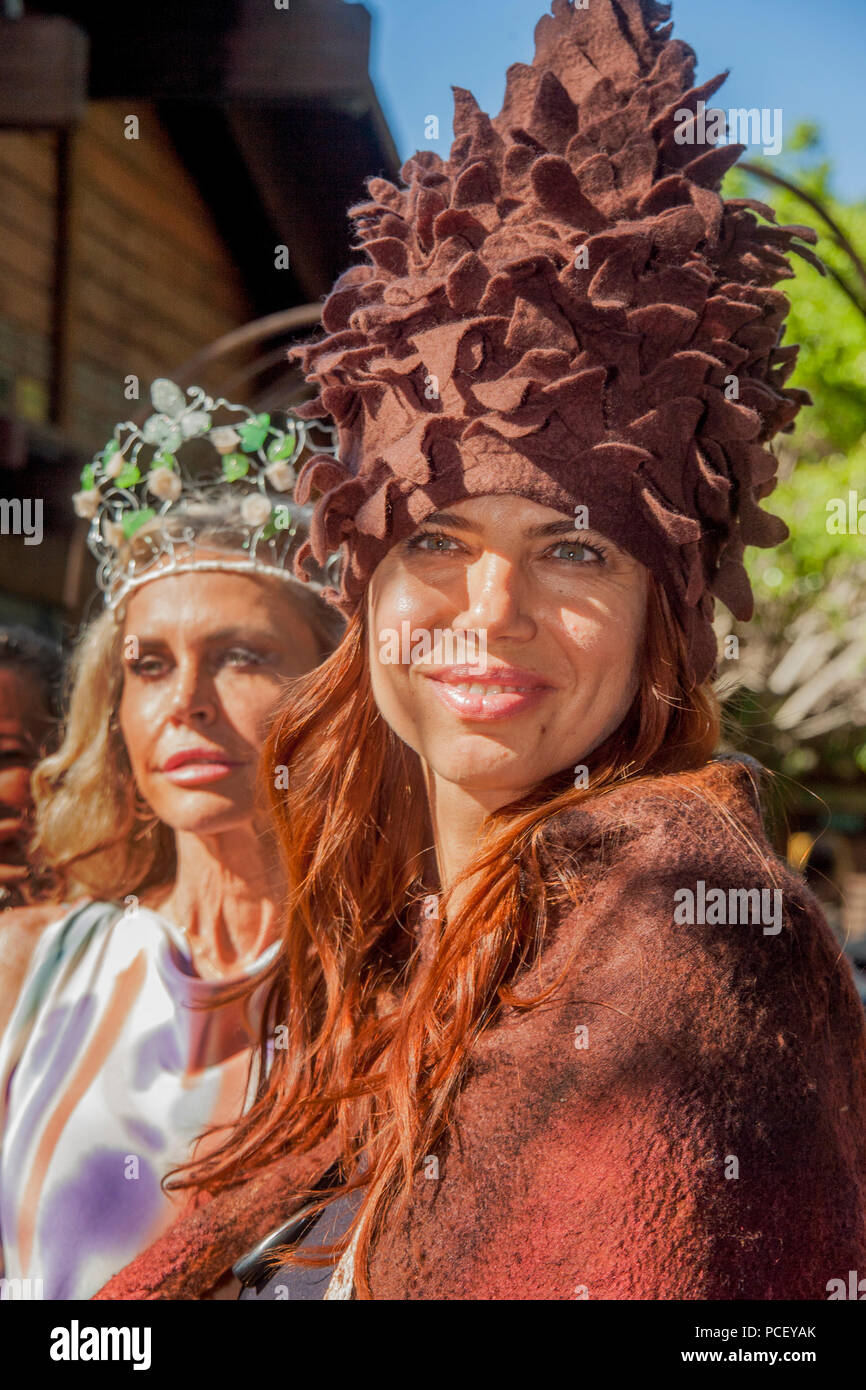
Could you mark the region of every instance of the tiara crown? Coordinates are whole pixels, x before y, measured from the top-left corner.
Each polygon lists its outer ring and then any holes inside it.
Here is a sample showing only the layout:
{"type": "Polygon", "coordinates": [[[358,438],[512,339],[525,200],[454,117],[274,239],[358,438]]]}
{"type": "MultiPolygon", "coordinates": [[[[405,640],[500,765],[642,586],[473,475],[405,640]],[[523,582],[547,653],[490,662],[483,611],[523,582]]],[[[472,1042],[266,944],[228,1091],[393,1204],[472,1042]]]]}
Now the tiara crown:
{"type": "MultiPolygon", "coordinates": [[[[294,557],[307,535],[311,508],[299,506],[289,499],[296,480],[296,463],[308,449],[327,454],[336,454],[336,430],[320,420],[304,420],[289,409],[279,412],[285,423],[277,424],[270,414],[208,395],[200,386],[183,389],[166,377],[153,381],[150,394],[153,412],[140,427],[131,421],[117,423],[108,442],[81,471],[81,489],[72,497],[75,514],[91,521],[86,543],[97,561],[97,585],[108,607],[114,608],[130,590],[158,575],[185,570],[229,570],[275,574],[292,581],[294,557]],[[215,528],[232,539],[214,540],[215,528]],[[195,452],[196,470],[188,465],[195,452]],[[211,537],[204,545],[203,530],[211,537]]],[[[324,579],[330,574],[331,562],[323,570],[324,579]]],[[[313,588],[323,586],[311,577],[313,588]]]]}

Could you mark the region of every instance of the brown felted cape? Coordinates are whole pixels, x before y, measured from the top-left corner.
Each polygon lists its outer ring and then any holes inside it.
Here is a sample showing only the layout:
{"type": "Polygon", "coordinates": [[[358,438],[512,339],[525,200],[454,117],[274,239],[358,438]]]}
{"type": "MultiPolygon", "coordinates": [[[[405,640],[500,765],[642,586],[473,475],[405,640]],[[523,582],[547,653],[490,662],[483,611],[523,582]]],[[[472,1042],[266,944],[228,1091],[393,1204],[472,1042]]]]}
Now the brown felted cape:
{"type": "Polygon", "coordinates": [[[298,501],[322,491],[310,540],[297,562],[345,547],[340,607],[352,612],[381,556],[432,512],[467,497],[513,492],[569,514],[586,505],[590,524],[657,573],[688,636],[695,681],[714,671],[713,597],[721,598],[741,620],[752,616],[752,596],[742,559],[745,545],[774,546],[788,531],[756,505],[775,485],[776,463],[767,443],[778,430],[788,430],[807,393],[785,388],[797,348],[779,345],[789,301],[771,286],[792,273],[785,253],[794,251],[814,262],[811,228],[774,226],[772,209],[752,200],[721,201],[719,182],[745,147],[679,143],[690,115],[720,87],[723,76],[693,88],[695,53],[670,35],[669,8],[648,0],[595,0],[584,10],[556,0],[537,26],[535,61],[510,67],[503,110],[491,120],[465,89],[455,89],[455,139],[447,163],[430,150],[416,154],[403,168],[404,189],[378,177],[367,182],[371,199],[350,211],[367,261],[343,273],[323,307],[324,338],[294,351],[319,394],[300,413],[332,416],[339,428],[339,459],[313,455],[298,478],[298,501]]]}
{"type": "MultiPolygon", "coordinates": [[[[476,1043],[452,1124],[440,1149],[438,1178],[419,1170],[407,1216],[389,1218],[371,1259],[371,1286],[377,1299],[827,1299],[829,1281],[866,1273],[866,1027],[848,967],[805,883],[774,855],[763,834],[751,774],[740,764],[717,762],[698,772],[625,787],[552,820],[545,855],[552,880],[577,865],[584,885],[578,906],[553,914],[539,961],[514,982],[518,996],[529,997],[562,974],[560,986],[547,1003],[525,1014],[508,1007],[476,1043]],[[676,924],[675,893],[702,883],[709,889],[781,891],[781,931],[767,934],[762,923],[676,924]]],[[[97,1294],[98,1298],[204,1298],[236,1259],[292,1214],[315,1163],[315,1155],[283,1162],[183,1219],[97,1294]]]]}

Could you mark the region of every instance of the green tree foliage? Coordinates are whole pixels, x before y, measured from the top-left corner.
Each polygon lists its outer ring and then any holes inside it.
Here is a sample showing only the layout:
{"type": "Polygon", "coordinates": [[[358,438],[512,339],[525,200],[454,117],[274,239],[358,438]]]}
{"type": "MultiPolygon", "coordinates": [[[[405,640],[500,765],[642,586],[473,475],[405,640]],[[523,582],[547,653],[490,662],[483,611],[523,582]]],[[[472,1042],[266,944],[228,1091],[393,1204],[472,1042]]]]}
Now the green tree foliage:
{"type": "Polygon", "coordinates": [[[826,276],[804,261],[794,257],[795,278],[781,285],[792,304],[785,341],[800,344],[800,356],[790,383],[810,391],[814,404],[800,412],[794,433],[776,442],[781,482],[762,506],[786,519],[792,534],[774,550],[746,552],[757,604],[755,621],[741,629],[722,618],[719,629],[739,635],[741,657],[723,667],[721,693],[730,692],[729,710],[739,720],[743,741],[763,760],[781,771],[862,783],[866,757],[866,535],[833,528],[834,500],[847,502],[850,491],[866,503],[866,268],[866,203],[846,204],[832,194],[832,164],[821,156],[820,135],[815,126],[800,125],[781,159],[755,160],[753,174],[734,168],[725,183],[725,197],[751,196],[773,205],[779,224],[814,226],[821,237],[816,251],[829,270],[826,276]],[[779,176],[796,188],[780,187],[774,180],[779,176]],[[820,216],[818,208],[830,217],[836,231],[820,216]]]}

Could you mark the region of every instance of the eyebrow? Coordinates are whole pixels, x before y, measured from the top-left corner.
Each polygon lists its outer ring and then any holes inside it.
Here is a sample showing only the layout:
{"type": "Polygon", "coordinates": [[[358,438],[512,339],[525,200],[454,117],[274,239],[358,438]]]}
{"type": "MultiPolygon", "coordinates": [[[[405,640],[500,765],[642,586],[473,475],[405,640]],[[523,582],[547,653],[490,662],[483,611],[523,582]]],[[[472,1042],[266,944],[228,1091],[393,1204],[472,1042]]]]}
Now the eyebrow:
{"type": "MultiPolygon", "coordinates": [[[[238,625],[226,627],[205,635],[204,640],[207,644],[216,643],[227,640],[245,641],[258,640],[277,640],[275,634],[270,633],[263,629],[253,628],[238,625]]],[[[144,633],[139,636],[139,646],[152,645],[165,645],[167,638],[153,633],[144,633]]]]}
{"type": "MultiPolygon", "coordinates": [[[[530,527],[525,533],[528,538],[532,539],[567,534],[579,533],[583,528],[579,528],[567,518],[560,521],[530,527]]],[[[439,525],[465,532],[478,529],[472,523],[455,513],[441,512],[429,515],[421,525],[439,525]]]]}

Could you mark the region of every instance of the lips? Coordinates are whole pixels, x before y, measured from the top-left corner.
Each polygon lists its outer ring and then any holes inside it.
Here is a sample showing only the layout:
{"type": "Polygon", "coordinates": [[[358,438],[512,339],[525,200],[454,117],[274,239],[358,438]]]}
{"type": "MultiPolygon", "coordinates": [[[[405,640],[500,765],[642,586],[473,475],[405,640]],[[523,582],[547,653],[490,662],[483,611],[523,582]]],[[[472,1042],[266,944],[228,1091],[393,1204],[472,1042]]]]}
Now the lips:
{"type": "Polygon", "coordinates": [[[434,694],[449,710],[466,720],[484,722],[508,718],[525,713],[538,705],[552,687],[535,673],[517,667],[503,666],[492,667],[488,664],[483,672],[469,666],[445,668],[424,673],[431,682],[434,694]]]}
{"type": "Polygon", "coordinates": [[[503,664],[491,665],[488,660],[482,668],[472,664],[457,665],[437,668],[429,667],[426,671],[419,665],[417,669],[432,679],[450,684],[479,684],[483,686],[498,685],[523,689],[550,688],[549,683],[537,674],[526,669],[503,664]]]}
{"type": "Polygon", "coordinates": [[[166,759],[162,766],[162,771],[170,771],[190,763],[219,763],[226,764],[234,762],[220,749],[202,748],[180,750],[166,759]]]}
{"type": "Polygon", "coordinates": [[[195,748],[180,751],[167,758],[159,770],[173,782],[183,786],[199,785],[208,782],[219,780],[231,774],[240,764],[239,760],[230,758],[220,749],[195,748]]]}

